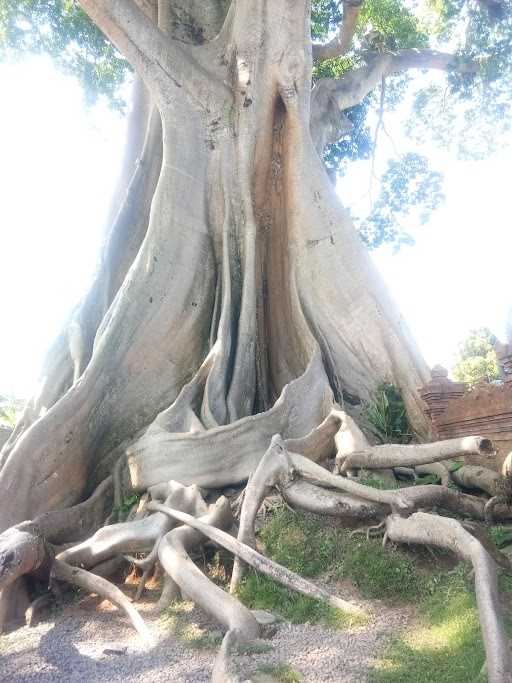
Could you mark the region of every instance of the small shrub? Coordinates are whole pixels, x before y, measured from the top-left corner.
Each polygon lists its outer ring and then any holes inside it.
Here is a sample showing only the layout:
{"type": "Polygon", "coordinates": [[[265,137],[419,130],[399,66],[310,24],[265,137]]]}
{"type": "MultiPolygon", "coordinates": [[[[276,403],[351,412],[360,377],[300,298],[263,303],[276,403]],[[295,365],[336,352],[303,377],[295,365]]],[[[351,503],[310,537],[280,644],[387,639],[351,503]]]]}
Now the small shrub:
{"type": "Polygon", "coordinates": [[[117,520],[120,522],[125,521],[133,506],[137,504],[141,497],[141,493],[134,493],[129,496],[123,499],[120,506],[114,508],[114,513],[117,513],[117,520]]]}
{"type": "Polygon", "coordinates": [[[383,383],[378,387],[373,399],[365,405],[364,416],[370,425],[375,435],[382,443],[409,443],[412,439],[412,430],[409,423],[404,402],[401,393],[394,385],[387,383],[383,383]]]}

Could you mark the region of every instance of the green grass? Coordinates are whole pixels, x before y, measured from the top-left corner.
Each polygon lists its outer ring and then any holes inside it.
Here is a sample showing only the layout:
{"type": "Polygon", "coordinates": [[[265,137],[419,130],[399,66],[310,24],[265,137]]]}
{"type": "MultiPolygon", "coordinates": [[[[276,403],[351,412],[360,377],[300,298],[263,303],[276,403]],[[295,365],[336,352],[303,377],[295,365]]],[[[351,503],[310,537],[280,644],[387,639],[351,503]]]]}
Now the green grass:
{"type": "MultiPolygon", "coordinates": [[[[351,537],[347,530],[324,526],[326,523],[309,516],[282,508],[275,513],[260,532],[260,539],[268,556],[299,574],[310,577],[326,574],[341,580],[349,579],[357,586],[364,598],[377,598],[400,602],[415,600],[423,589],[424,578],[409,555],[402,550],[384,549],[379,539],[366,540],[363,536],[351,537]]],[[[288,611],[287,600],[297,601],[295,593],[288,596],[286,591],[258,575],[250,574],[241,593],[243,599],[251,599],[253,605],[259,598],[262,609],[272,609],[272,603],[288,611]]],[[[308,611],[305,605],[300,608],[308,611]]]]}
{"type": "Polygon", "coordinates": [[[509,526],[491,526],[488,530],[491,538],[497,546],[499,548],[505,545],[509,545],[512,541],[512,528],[509,526]]]}
{"type": "Polygon", "coordinates": [[[263,665],[257,668],[257,673],[258,673],[273,677],[273,678],[281,683],[301,683],[303,680],[302,676],[288,664],[280,664],[276,665],[263,665]]]}
{"type": "Polygon", "coordinates": [[[468,579],[468,569],[461,564],[456,570],[433,578],[426,582],[428,588],[418,605],[419,619],[413,627],[393,640],[384,656],[377,662],[370,676],[371,683],[408,683],[412,681],[419,683],[475,683],[486,680],[479,675],[485,658],[474,594],[472,587],[468,579]]]}
{"type": "Polygon", "coordinates": [[[159,620],[161,624],[183,642],[193,649],[218,649],[222,641],[222,635],[219,631],[209,632],[190,622],[187,617],[194,607],[193,603],[189,601],[175,601],[164,611],[159,620]]]}
{"type": "Polygon", "coordinates": [[[342,629],[360,624],[365,620],[348,614],[325,603],[296,593],[285,588],[271,579],[251,571],[238,589],[237,595],[245,605],[252,609],[261,609],[277,613],[290,623],[321,623],[332,628],[342,629]]]}
{"type": "MultiPolygon", "coordinates": [[[[413,604],[417,609],[417,618],[407,631],[394,638],[371,672],[370,683],[484,683],[485,679],[480,673],[484,660],[484,653],[474,592],[469,567],[461,563],[454,569],[438,569],[443,555],[439,550],[433,557],[424,550],[383,548],[380,539],[367,540],[362,536],[351,537],[347,530],[326,526],[324,521],[283,508],[274,514],[259,533],[266,555],[299,573],[311,577],[321,575],[354,582],[365,599],[382,599],[393,604],[413,604]]],[[[353,625],[346,615],[324,604],[290,592],[266,577],[251,571],[239,590],[240,597],[248,606],[278,613],[291,622],[323,623],[340,629],[353,625]]],[[[499,582],[508,602],[512,594],[512,577],[503,576],[499,582]]],[[[497,527],[491,529],[491,536],[498,545],[510,530],[497,527]]]]}

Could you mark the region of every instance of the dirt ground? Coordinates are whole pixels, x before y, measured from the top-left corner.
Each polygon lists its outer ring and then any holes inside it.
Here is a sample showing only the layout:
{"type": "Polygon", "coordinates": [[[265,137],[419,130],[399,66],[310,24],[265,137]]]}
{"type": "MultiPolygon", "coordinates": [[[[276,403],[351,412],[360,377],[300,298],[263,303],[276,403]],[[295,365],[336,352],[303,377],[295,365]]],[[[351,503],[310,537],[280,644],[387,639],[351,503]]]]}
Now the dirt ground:
{"type": "MultiPolygon", "coordinates": [[[[12,683],[90,683],[99,682],[140,683],[200,683],[209,681],[217,647],[195,647],[183,637],[183,632],[204,633],[215,639],[222,637],[217,625],[192,604],[179,617],[180,628],[176,629],[173,617],[151,614],[157,592],[147,591],[145,601],[139,602],[139,608],[157,640],[157,644],[150,648],[142,643],[125,616],[107,602],[92,596],[85,596],[46,616],[34,627],[25,627],[0,637],[0,681],[12,683]]],[[[390,637],[408,626],[414,617],[413,609],[408,607],[391,608],[373,601],[371,605],[372,617],[364,626],[346,630],[332,630],[321,625],[277,623],[275,633],[268,639],[269,651],[244,655],[244,665],[248,676],[264,664],[288,663],[309,683],[367,682],[369,669],[385,648],[390,637]]],[[[355,595],[352,585],[338,585],[346,596],[347,591],[355,595]]]]}

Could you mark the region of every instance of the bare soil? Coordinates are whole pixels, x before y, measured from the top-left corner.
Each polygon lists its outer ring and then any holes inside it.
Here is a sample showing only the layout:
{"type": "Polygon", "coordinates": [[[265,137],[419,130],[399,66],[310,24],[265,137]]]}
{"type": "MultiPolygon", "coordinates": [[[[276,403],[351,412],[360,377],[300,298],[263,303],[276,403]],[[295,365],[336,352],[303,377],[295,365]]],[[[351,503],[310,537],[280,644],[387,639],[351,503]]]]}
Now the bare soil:
{"type": "MultiPolygon", "coordinates": [[[[93,683],[97,681],[132,683],[143,681],[147,683],[205,683],[209,682],[217,647],[198,648],[176,633],[170,620],[151,613],[157,591],[146,591],[145,600],[138,604],[140,610],[157,639],[157,644],[150,649],[142,643],[124,616],[108,603],[93,596],[84,597],[47,616],[34,627],[24,627],[0,638],[0,681],[12,683],[93,683]]],[[[333,630],[321,625],[277,623],[274,634],[268,640],[271,651],[244,655],[244,662],[248,676],[264,664],[288,663],[309,683],[367,682],[369,669],[385,648],[390,637],[408,626],[413,621],[414,611],[411,607],[392,607],[376,602],[371,602],[372,617],[366,625],[348,630],[333,630]]],[[[220,634],[217,626],[200,609],[192,607],[180,617],[188,631],[220,634]]],[[[354,588],[344,582],[343,589],[345,595],[354,588]]],[[[132,587],[124,585],[124,590],[132,591],[132,587]]]]}

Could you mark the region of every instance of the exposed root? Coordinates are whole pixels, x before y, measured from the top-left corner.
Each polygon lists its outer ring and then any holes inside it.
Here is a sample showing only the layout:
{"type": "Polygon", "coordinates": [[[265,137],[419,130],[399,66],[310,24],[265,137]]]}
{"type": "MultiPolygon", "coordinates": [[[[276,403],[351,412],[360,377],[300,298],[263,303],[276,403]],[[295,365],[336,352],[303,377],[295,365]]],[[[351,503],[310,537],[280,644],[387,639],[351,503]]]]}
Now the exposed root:
{"type": "Polygon", "coordinates": [[[8,529],[0,536],[0,589],[4,590],[18,578],[39,568],[48,559],[48,550],[38,525],[33,522],[24,522],[8,529]]]}
{"type": "Polygon", "coordinates": [[[61,544],[71,542],[77,542],[88,537],[104,524],[107,516],[112,507],[113,485],[113,478],[109,476],[101,482],[89,498],[83,502],[72,507],[41,514],[33,520],[46,540],[54,544],[61,544]]]}
{"type": "MultiPolygon", "coordinates": [[[[211,615],[227,628],[227,633],[215,663],[212,681],[220,682],[229,681],[240,681],[236,672],[236,665],[233,659],[234,651],[241,642],[249,642],[259,637],[261,628],[252,613],[238,600],[217,586],[201,572],[189,556],[189,550],[203,540],[203,534],[198,530],[185,526],[173,530],[165,536],[159,546],[159,557],[161,564],[172,580],[175,586],[179,586],[181,592],[211,615]]],[[[228,529],[233,525],[233,519],[229,503],[226,498],[221,497],[205,516],[201,518],[200,524],[211,529],[217,527],[228,529]]],[[[161,508],[161,504],[152,504],[161,508]]]]}
{"type": "Polygon", "coordinates": [[[463,488],[483,491],[493,497],[497,492],[497,483],[501,480],[501,476],[495,471],[484,467],[472,465],[465,465],[451,473],[451,477],[457,485],[463,488]]]}
{"type": "Polygon", "coordinates": [[[139,601],[145,588],[147,582],[155,567],[155,563],[152,564],[154,565],[150,565],[144,569],[143,573],[139,581],[133,600],[137,603],[139,601]]]}
{"type": "Polygon", "coordinates": [[[451,480],[450,473],[446,465],[441,462],[436,462],[420,465],[419,465],[414,468],[417,475],[433,475],[439,478],[441,485],[448,486],[451,480]]]}
{"type": "Polygon", "coordinates": [[[42,612],[50,606],[53,602],[53,596],[51,592],[47,592],[33,600],[25,612],[25,621],[27,626],[31,627],[35,625],[42,612]]]}
{"type": "MultiPolygon", "coordinates": [[[[66,550],[60,555],[61,559],[72,565],[78,565],[89,568],[116,555],[137,552],[150,552],[156,541],[172,528],[173,524],[166,515],[158,514],[129,522],[119,523],[102,528],[86,541],[66,550]]],[[[186,487],[176,482],[170,482],[164,485],[167,493],[166,502],[194,514],[203,514],[207,508],[198,488],[194,486],[186,487]]]]}
{"type": "Polygon", "coordinates": [[[398,466],[406,466],[415,467],[441,461],[456,455],[483,454],[491,455],[494,451],[490,440],[480,436],[472,436],[422,444],[407,445],[397,444],[388,444],[371,447],[345,455],[341,463],[337,455],[339,471],[343,473],[350,469],[358,468],[371,469],[380,469],[398,466]]]}
{"type": "Polygon", "coordinates": [[[397,515],[390,515],[385,522],[388,538],[398,543],[416,543],[441,547],[451,550],[464,559],[471,561],[474,569],[476,594],[482,632],[487,658],[487,667],[489,683],[509,683],[512,678],[512,665],[510,659],[508,640],[503,625],[497,582],[496,564],[480,542],[467,531],[454,519],[444,518],[421,512],[417,512],[405,519],[397,515]]]}
{"type": "Polygon", "coordinates": [[[350,534],[351,537],[361,534],[366,536],[366,538],[368,541],[372,538],[382,536],[384,535],[386,526],[386,522],[384,521],[376,525],[369,526],[365,529],[359,529],[353,530],[350,534]]]}
{"type": "Polygon", "coordinates": [[[489,523],[492,523],[496,517],[496,511],[499,505],[510,507],[510,496],[502,495],[495,495],[485,503],[484,511],[485,521],[489,523]]]}
{"type": "Polygon", "coordinates": [[[134,627],[145,642],[151,645],[154,644],[154,640],[147,626],[141,616],[133,606],[128,598],[123,594],[121,590],[108,581],[83,569],[69,565],[61,559],[57,557],[54,561],[52,569],[52,574],[53,578],[71,583],[80,587],[90,592],[95,593],[108,600],[125,612],[134,627]]]}
{"type": "Polygon", "coordinates": [[[167,514],[199,531],[216,543],[234,554],[239,556],[249,565],[274,579],[283,585],[291,589],[313,598],[325,601],[333,606],[352,614],[360,615],[365,614],[364,610],[355,604],[333,596],[293,572],[263,556],[255,550],[233,538],[228,534],[205,523],[185,513],[168,508],[160,504],[151,503],[148,508],[167,514]]]}
{"type": "Polygon", "coordinates": [[[280,490],[285,501],[294,509],[298,509],[317,514],[337,517],[355,522],[383,518],[387,513],[386,507],[376,502],[370,501],[350,494],[324,488],[298,478],[280,490]]]}
{"type": "Polygon", "coordinates": [[[134,601],[137,602],[142,595],[147,581],[154,570],[158,559],[158,547],[163,536],[158,536],[153,547],[153,548],[146,558],[140,559],[130,556],[124,556],[125,560],[131,563],[135,566],[143,571],[134,597],[134,601]]]}
{"type": "MultiPolygon", "coordinates": [[[[273,487],[280,485],[284,487],[293,476],[293,469],[289,460],[280,435],[275,435],[272,439],[271,444],[252,475],[246,488],[241,511],[238,538],[239,542],[255,548],[255,535],[254,528],[256,516],[263,501],[273,487]]],[[[230,591],[234,592],[242,579],[244,566],[240,557],[236,556],[233,569],[230,587],[230,591]]]]}
{"type": "Polygon", "coordinates": [[[247,677],[240,672],[236,660],[236,655],[240,646],[244,643],[236,629],[230,629],[225,635],[215,662],[212,674],[212,683],[247,683],[247,677]]]}
{"type": "Polygon", "coordinates": [[[164,579],[164,583],[161,595],[155,609],[156,612],[161,612],[168,608],[174,601],[180,598],[180,589],[172,577],[165,573],[164,579]]]}

